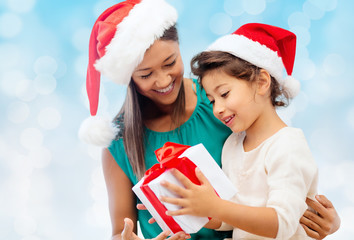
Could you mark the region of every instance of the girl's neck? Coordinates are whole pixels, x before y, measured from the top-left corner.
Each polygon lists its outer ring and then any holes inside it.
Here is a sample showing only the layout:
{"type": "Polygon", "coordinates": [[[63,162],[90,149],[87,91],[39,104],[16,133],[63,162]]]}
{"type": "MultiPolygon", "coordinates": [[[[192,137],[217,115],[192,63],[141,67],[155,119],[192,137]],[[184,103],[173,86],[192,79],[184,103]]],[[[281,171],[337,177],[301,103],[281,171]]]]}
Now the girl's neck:
{"type": "Polygon", "coordinates": [[[274,108],[270,111],[268,111],[259,118],[253,123],[251,127],[246,130],[246,136],[243,143],[244,151],[247,152],[252,150],[256,148],[267,139],[273,135],[281,129],[287,126],[281,119],[276,112],[275,108],[274,108]]]}

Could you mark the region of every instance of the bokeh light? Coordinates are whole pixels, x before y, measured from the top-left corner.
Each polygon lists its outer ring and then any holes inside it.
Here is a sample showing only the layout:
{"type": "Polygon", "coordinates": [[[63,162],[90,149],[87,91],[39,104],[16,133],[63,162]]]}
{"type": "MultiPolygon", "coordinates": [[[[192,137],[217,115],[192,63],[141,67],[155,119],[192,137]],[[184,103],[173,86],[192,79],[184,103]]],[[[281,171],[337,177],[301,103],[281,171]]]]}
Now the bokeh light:
{"type": "MultiPolygon", "coordinates": [[[[107,194],[101,164],[101,148],[86,145],[78,140],[77,133],[80,124],[89,114],[85,82],[88,59],[88,39],[95,20],[105,9],[118,2],[114,0],[43,1],[33,0],[4,0],[0,4],[0,109],[4,116],[0,120],[0,193],[0,209],[0,239],[39,240],[110,239],[111,229],[107,194]]],[[[319,166],[319,191],[331,200],[341,216],[342,224],[340,230],[325,239],[352,239],[354,219],[354,188],[353,184],[354,158],[352,139],[354,132],[354,78],[352,73],[354,53],[352,46],[354,34],[351,30],[354,26],[354,1],[321,0],[282,1],[278,0],[194,0],[166,0],[177,8],[179,18],[177,26],[180,34],[180,43],[185,69],[185,76],[190,78],[189,61],[193,55],[203,50],[218,37],[232,32],[241,25],[248,22],[259,22],[281,26],[297,34],[297,54],[292,75],[301,82],[301,91],[288,107],[277,110],[279,114],[288,125],[303,129],[313,154],[319,166]]],[[[124,100],[127,87],[118,86],[102,75],[98,115],[111,116],[117,114],[124,100]]]]}

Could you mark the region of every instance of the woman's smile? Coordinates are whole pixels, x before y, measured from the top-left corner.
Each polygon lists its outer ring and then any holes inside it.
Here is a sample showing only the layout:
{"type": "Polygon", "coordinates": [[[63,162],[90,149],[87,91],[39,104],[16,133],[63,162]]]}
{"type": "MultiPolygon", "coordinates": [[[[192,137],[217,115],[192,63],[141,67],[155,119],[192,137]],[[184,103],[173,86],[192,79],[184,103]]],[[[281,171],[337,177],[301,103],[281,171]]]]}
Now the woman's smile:
{"type": "Polygon", "coordinates": [[[159,94],[166,95],[170,93],[174,90],[175,82],[176,81],[172,81],[166,88],[160,89],[155,89],[154,91],[158,93],[159,94]]]}

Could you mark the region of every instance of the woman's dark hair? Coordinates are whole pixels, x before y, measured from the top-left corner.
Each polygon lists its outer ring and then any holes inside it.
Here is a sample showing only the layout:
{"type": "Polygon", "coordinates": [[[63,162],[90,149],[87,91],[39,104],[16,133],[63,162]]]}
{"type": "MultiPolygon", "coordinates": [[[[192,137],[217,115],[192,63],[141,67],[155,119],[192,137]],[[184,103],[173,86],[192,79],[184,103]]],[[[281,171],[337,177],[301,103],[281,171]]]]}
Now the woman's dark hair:
{"type": "MultiPolygon", "coordinates": [[[[147,109],[147,106],[151,106],[154,105],[153,101],[139,93],[132,78],[127,88],[126,98],[120,111],[114,120],[115,124],[120,128],[116,138],[123,138],[124,148],[135,175],[138,179],[142,178],[146,170],[145,161],[144,127],[144,117],[149,114],[147,111],[152,108],[147,109]]],[[[183,80],[181,86],[172,114],[173,125],[180,126],[182,117],[185,113],[185,96],[183,80]]],[[[178,42],[178,33],[175,25],[165,31],[160,40],[167,41],[173,41],[178,42]]]]}
{"type": "MultiPolygon", "coordinates": [[[[256,81],[258,77],[260,72],[260,68],[252,64],[229,53],[221,51],[206,51],[200,53],[192,58],[191,63],[191,70],[193,74],[197,77],[202,87],[202,80],[205,74],[213,70],[220,70],[230,76],[247,81],[252,82],[256,81]]],[[[270,94],[272,106],[284,106],[288,105],[289,100],[288,93],[282,89],[279,84],[274,77],[271,76],[271,92],[270,94]]]]}

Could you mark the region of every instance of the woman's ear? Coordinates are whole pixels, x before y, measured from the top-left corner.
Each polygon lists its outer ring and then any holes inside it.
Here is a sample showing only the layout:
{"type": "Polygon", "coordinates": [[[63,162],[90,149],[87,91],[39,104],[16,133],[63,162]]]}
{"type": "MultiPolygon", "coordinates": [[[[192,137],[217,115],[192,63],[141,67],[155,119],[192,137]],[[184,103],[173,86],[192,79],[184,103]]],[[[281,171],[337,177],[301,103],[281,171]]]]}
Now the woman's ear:
{"type": "Polygon", "coordinates": [[[257,93],[262,96],[267,94],[269,92],[271,84],[271,77],[267,70],[261,69],[259,75],[259,76],[257,80],[257,93]]]}

